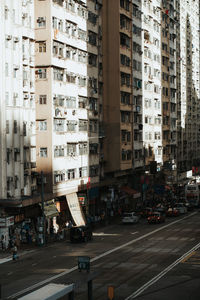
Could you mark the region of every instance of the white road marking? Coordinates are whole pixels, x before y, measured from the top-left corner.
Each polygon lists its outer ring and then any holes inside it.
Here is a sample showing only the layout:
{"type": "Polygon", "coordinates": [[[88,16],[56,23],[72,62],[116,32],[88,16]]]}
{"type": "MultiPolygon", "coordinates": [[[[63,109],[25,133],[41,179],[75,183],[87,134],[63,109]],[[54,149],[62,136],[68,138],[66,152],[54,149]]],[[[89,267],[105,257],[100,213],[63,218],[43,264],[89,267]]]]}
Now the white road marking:
{"type": "Polygon", "coordinates": [[[100,232],[101,233],[93,233],[93,236],[118,236],[121,234],[112,234],[100,232]]]}
{"type": "Polygon", "coordinates": [[[133,235],[138,233],[138,231],[131,233],[133,235]]]}
{"type": "Polygon", "coordinates": [[[8,276],[13,274],[13,272],[10,272],[7,274],[8,276]]]}
{"type": "Polygon", "coordinates": [[[179,237],[170,237],[165,240],[169,241],[175,241],[179,239],[179,237]]]}
{"type": "Polygon", "coordinates": [[[170,265],[149,281],[142,286],[136,291],[125,299],[126,300],[130,300],[135,298],[139,295],[145,290],[148,288],[160,279],[167,273],[177,265],[184,259],[194,251],[198,249],[200,247],[200,243],[199,243],[196,245],[191,249],[180,257],[170,265]]]}
{"type": "MultiPolygon", "coordinates": [[[[189,217],[190,216],[187,216],[173,222],[158,228],[146,234],[119,246],[113,249],[107,251],[97,256],[90,260],[92,262],[93,262],[114,252],[132,244],[149,236],[153,234],[171,226],[189,217]]],[[[14,294],[6,298],[9,299],[15,298],[28,292],[39,287],[56,279],[72,272],[78,269],[78,267],[76,266],[72,268],[59,274],[53,276],[35,284],[24,289],[14,294]]],[[[190,215],[198,214],[195,212],[190,215]]]]}
{"type": "MultiPolygon", "coordinates": [[[[8,262],[12,260],[12,256],[10,256],[0,259],[0,264],[2,264],[8,262]]],[[[21,252],[19,255],[20,257],[25,255],[26,254],[31,253],[36,251],[34,250],[28,250],[21,252]]]]}
{"type": "Polygon", "coordinates": [[[184,237],[179,239],[182,241],[185,241],[189,239],[188,237],[184,237]]]}
{"type": "Polygon", "coordinates": [[[2,264],[12,260],[12,257],[5,257],[7,258],[0,259],[0,264],[2,264]]]}

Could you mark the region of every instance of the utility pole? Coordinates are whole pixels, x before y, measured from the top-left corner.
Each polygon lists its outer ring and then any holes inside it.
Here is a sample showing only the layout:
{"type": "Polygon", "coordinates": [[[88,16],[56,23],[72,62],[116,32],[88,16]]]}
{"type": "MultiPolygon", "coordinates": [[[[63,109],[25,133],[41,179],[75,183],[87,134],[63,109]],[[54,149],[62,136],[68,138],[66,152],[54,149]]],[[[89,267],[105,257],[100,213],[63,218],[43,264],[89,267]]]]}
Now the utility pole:
{"type": "Polygon", "coordinates": [[[42,229],[43,233],[42,231],[43,235],[43,245],[45,245],[45,238],[46,240],[45,233],[45,221],[44,206],[44,180],[43,171],[41,171],[41,196],[42,212],[42,229]]]}

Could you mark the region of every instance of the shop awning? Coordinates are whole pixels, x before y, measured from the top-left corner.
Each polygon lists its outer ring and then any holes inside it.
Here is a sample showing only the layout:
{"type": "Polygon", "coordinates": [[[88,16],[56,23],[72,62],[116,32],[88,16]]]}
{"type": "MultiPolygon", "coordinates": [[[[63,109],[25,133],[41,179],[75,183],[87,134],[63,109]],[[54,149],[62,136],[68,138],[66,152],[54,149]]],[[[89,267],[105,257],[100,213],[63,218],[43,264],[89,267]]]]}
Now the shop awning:
{"type": "Polygon", "coordinates": [[[119,189],[122,191],[128,194],[129,195],[133,196],[133,198],[137,198],[141,197],[141,193],[127,186],[123,186],[119,189]]]}
{"type": "Polygon", "coordinates": [[[52,199],[52,200],[44,202],[44,213],[46,217],[54,217],[59,215],[59,212],[57,211],[55,203],[54,204],[54,199],[52,199]]]}
{"type": "Polygon", "coordinates": [[[80,204],[78,200],[77,193],[72,193],[67,195],[66,194],[66,198],[69,208],[70,212],[74,221],[77,226],[80,226],[85,225],[85,220],[80,204]]]}

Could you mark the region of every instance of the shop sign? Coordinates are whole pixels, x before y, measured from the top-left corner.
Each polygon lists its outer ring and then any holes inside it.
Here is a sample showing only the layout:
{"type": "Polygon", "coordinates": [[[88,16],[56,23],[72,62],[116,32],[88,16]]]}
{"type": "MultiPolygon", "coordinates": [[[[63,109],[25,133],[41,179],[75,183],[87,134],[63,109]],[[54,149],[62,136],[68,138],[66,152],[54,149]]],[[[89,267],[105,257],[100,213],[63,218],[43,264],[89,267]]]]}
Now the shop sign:
{"type": "Polygon", "coordinates": [[[79,196],[78,199],[80,204],[84,206],[85,204],[86,206],[86,196],[79,196]]]}
{"type": "Polygon", "coordinates": [[[12,216],[8,217],[0,218],[0,226],[3,227],[8,227],[12,225],[14,225],[14,216],[12,216]]]}
{"type": "Polygon", "coordinates": [[[76,225],[79,226],[85,225],[85,219],[83,214],[82,209],[78,200],[77,194],[76,193],[66,194],[66,198],[70,212],[76,225]]]}
{"type": "Polygon", "coordinates": [[[23,221],[25,217],[24,214],[18,214],[20,215],[16,215],[14,218],[14,222],[17,223],[22,222],[23,221]]]}

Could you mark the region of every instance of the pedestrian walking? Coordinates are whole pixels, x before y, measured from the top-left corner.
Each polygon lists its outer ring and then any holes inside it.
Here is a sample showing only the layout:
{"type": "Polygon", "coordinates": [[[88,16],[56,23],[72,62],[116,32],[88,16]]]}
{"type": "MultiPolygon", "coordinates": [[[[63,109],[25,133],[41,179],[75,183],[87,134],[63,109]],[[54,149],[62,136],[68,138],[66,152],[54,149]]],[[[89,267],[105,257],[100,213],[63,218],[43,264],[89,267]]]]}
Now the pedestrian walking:
{"type": "Polygon", "coordinates": [[[15,244],[12,250],[13,256],[13,260],[17,260],[19,258],[18,255],[17,251],[18,251],[17,247],[15,244]]]}
{"type": "Polygon", "coordinates": [[[5,239],[3,234],[1,237],[1,246],[3,252],[5,249],[5,239]]]}

